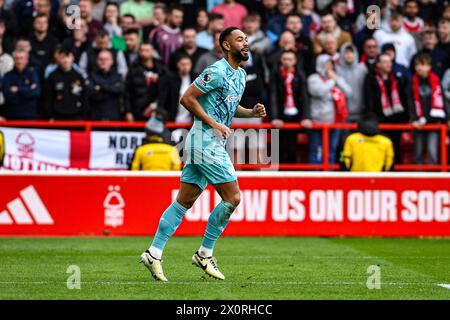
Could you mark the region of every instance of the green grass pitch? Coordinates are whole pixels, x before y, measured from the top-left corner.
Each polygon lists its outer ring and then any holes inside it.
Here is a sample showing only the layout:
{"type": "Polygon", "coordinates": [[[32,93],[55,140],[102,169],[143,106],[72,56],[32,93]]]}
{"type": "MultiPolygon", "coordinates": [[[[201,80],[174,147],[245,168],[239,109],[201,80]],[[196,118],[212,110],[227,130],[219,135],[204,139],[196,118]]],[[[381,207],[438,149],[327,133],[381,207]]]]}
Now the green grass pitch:
{"type": "Polygon", "coordinates": [[[151,238],[135,237],[104,238],[0,238],[0,299],[255,299],[259,300],[270,299],[450,299],[450,290],[437,284],[450,284],[450,239],[366,238],[263,237],[222,237],[218,242],[215,252],[220,267],[227,279],[221,282],[204,276],[203,271],[191,265],[191,257],[201,242],[200,237],[175,237],[170,240],[165,250],[164,267],[169,283],[156,283],[143,265],[138,263],[138,257],[149,245],[151,238]],[[67,286],[67,268],[71,265],[79,266],[81,274],[81,288],[69,290],[67,286]],[[381,288],[369,290],[366,285],[369,275],[366,271],[371,264],[380,266],[381,288]]]}

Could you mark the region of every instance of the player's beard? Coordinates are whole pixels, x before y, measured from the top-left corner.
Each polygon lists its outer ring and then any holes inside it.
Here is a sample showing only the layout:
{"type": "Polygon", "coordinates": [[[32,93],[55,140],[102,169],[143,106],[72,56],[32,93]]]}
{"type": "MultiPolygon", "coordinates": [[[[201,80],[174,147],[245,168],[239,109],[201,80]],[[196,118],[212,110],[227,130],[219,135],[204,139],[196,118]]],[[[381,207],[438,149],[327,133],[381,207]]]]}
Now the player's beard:
{"type": "Polygon", "coordinates": [[[249,58],[249,53],[246,55],[243,54],[242,51],[233,50],[232,49],[231,54],[235,60],[239,61],[239,62],[243,61],[247,61],[249,58]]]}

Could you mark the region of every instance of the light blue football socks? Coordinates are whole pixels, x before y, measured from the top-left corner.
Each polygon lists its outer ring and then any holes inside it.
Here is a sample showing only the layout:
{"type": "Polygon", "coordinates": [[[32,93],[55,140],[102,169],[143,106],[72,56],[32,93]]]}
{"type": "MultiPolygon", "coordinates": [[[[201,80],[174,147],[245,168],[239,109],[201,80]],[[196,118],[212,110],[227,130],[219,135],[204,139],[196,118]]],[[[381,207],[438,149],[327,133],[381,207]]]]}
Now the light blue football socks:
{"type": "Polygon", "coordinates": [[[154,258],[161,259],[162,252],[168,240],[174,233],[178,227],[181,223],[183,217],[188,209],[183,206],[175,200],[165,211],[160,219],[159,225],[151,246],[149,250],[151,254],[154,258]]]}
{"type": "Polygon", "coordinates": [[[237,208],[231,204],[227,202],[222,200],[214,209],[209,218],[208,221],[202,244],[199,250],[200,256],[204,257],[208,257],[212,256],[213,249],[217,240],[227,225],[230,219],[231,215],[234,211],[237,208]]]}
{"type": "MultiPolygon", "coordinates": [[[[164,248],[168,240],[175,232],[178,227],[181,223],[183,217],[188,209],[183,206],[175,200],[165,211],[161,217],[157,231],[150,248],[149,249],[151,255],[157,259],[161,259],[164,248]]],[[[212,256],[214,246],[217,240],[227,225],[233,212],[236,208],[231,204],[222,200],[214,209],[209,218],[208,221],[202,244],[199,250],[199,254],[203,257],[208,257],[212,256]]]]}

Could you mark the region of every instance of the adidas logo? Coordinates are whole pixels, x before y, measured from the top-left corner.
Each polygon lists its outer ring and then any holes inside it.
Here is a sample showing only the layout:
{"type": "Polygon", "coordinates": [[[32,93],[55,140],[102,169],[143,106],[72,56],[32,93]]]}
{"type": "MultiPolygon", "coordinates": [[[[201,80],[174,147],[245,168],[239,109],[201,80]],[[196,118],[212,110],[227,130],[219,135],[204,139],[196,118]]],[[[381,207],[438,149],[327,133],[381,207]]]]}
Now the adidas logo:
{"type": "Polygon", "coordinates": [[[30,225],[34,224],[43,225],[50,225],[55,224],[47,209],[33,186],[28,186],[28,187],[20,191],[20,197],[13,200],[8,203],[7,206],[8,211],[5,210],[0,212],[0,225],[9,225],[14,223],[24,225],[30,225]]]}

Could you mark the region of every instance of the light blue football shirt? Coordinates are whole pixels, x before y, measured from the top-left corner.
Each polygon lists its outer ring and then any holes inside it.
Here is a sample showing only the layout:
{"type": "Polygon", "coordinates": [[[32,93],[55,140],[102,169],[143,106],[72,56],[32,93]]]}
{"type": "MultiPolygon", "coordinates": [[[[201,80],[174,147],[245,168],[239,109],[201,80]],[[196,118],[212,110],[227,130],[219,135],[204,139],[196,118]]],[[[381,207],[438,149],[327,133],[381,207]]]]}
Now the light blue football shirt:
{"type": "MultiPolygon", "coordinates": [[[[207,68],[195,79],[194,84],[197,88],[205,94],[197,100],[208,115],[220,123],[229,127],[231,123],[244,91],[246,82],[246,71],[240,67],[237,69],[232,68],[227,61],[223,58],[207,68]]],[[[208,127],[205,123],[203,125],[208,127]]],[[[199,119],[194,119],[198,121],[199,119]]]]}
{"type": "MultiPolygon", "coordinates": [[[[210,126],[203,122],[195,116],[193,125],[186,139],[185,149],[187,157],[186,164],[183,169],[181,179],[182,182],[197,184],[200,188],[204,189],[208,183],[213,184],[226,183],[237,179],[233,165],[229,156],[226,150],[226,139],[220,138],[215,134],[210,126]]],[[[246,71],[240,67],[237,69],[232,68],[225,59],[221,59],[212,65],[206,68],[193,82],[196,87],[205,94],[198,99],[199,103],[208,115],[218,122],[229,127],[231,123],[244,91],[246,82],[246,71]]]]}

